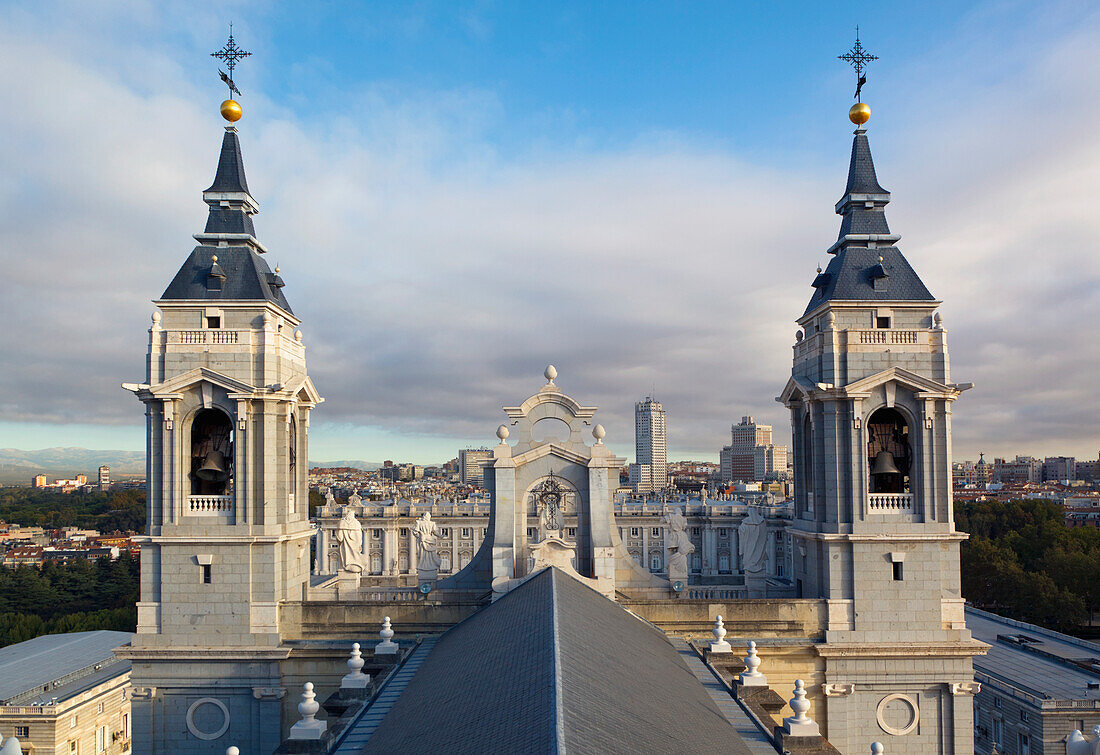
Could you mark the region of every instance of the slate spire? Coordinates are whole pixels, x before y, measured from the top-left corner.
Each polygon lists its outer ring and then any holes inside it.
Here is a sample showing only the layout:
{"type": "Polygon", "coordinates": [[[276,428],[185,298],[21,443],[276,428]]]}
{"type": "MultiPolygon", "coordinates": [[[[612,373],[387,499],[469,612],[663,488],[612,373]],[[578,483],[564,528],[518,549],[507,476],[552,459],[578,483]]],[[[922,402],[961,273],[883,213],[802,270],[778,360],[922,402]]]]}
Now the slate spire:
{"type": "Polygon", "coordinates": [[[252,216],[259,212],[258,202],[249,193],[237,129],[231,125],[226,127],[214,181],[203,193],[203,200],[210,208],[204,232],[193,235],[199,243],[164,293],[161,299],[268,301],[291,313],[290,307],[282,292],[283,282],[276,272],[272,272],[263,257],[267,250],[257,238],[252,216]]]}
{"type": "Polygon", "coordinates": [[[847,180],[843,197],[835,204],[835,211],[842,217],[838,240],[826,251],[833,256],[824,272],[818,274],[812,284],[815,290],[804,316],[829,301],[935,301],[933,296],[895,245],[901,238],[890,231],[885,214],[885,207],[891,200],[891,194],[879,184],[865,128],[860,123],[855,131],[847,180]]]}
{"type": "Polygon", "coordinates": [[[248,189],[240,146],[236,127],[230,126],[225,129],[219,161],[215,178],[213,184],[205,191],[210,192],[224,192],[249,193],[248,189]]]}

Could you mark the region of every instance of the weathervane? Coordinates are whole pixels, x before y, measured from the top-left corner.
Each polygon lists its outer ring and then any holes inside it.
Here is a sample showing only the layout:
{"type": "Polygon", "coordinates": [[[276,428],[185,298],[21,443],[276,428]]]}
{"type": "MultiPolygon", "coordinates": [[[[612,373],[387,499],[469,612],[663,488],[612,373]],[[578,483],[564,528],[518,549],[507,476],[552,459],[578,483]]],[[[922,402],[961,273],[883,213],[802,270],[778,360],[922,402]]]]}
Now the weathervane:
{"type": "Polygon", "coordinates": [[[854,68],[857,78],[857,84],[854,96],[857,102],[849,110],[849,118],[855,125],[862,127],[870,118],[870,107],[861,101],[861,90],[866,81],[864,69],[869,62],[877,60],[878,56],[870,54],[863,48],[859,38],[859,29],[857,25],[856,30],[856,39],[854,45],[849,52],[837,58],[846,61],[854,68]]]}
{"type": "Polygon", "coordinates": [[[856,30],[856,40],[854,45],[850,51],[844,55],[838,56],[838,59],[846,61],[853,67],[857,76],[857,86],[855,94],[855,98],[859,103],[862,87],[866,82],[866,76],[862,73],[867,63],[878,59],[878,56],[867,53],[862,46],[859,37],[859,29],[857,25],[856,30]]]}
{"type": "Polygon", "coordinates": [[[233,98],[233,94],[240,95],[240,91],[235,84],[233,77],[234,69],[239,61],[253,54],[242,49],[237,46],[233,36],[231,22],[229,35],[227,44],[221,49],[210,55],[224,61],[228,69],[228,75],[219,68],[219,74],[222,80],[227,86],[229,90],[229,98],[221,104],[221,113],[227,121],[234,122],[242,116],[242,110],[239,104],[233,98]]]}

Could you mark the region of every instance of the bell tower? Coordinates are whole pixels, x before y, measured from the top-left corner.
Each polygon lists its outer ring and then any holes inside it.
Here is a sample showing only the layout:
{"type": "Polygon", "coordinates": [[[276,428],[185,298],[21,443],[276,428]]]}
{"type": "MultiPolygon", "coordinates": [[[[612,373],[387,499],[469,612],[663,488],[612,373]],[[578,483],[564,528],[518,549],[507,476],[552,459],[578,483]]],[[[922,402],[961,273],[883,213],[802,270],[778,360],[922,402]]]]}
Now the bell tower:
{"type": "Polygon", "coordinates": [[[798,322],[791,377],[779,399],[791,412],[796,490],[793,535],[793,573],[798,597],[823,600],[827,618],[824,699],[829,740],[844,752],[866,751],[870,743],[890,734],[890,753],[973,752],[971,656],[982,651],[966,629],[960,587],[959,546],[966,535],[954,530],[951,483],[951,405],[971,385],[952,381],[940,305],[896,246],[900,238],[889,229],[884,210],[892,195],[877,180],[865,127],[870,108],[859,102],[849,115],[856,125],[847,184],[834,210],[842,217],[838,240],[827,250],[832,260],[813,280],[813,295],[798,322]]]}
{"type": "MultiPolygon", "coordinates": [[[[282,686],[278,661],[288,653],[281,647],[280,602],[301,599],[309,577],[311,531],[308,521],[308,433],[311,410],[322,401],[307,374],[300,324],[284,295],[279,269],[270,270],[252,222],[259,206],[248,191],[237,127],[225,128],[215,179],[202,196],[210,211],[204,231],[194,236],[198,243],[155,304],[149,336],[146,376],[142,384],[123,384],[145,404],[147,423],[147,532],[141,540],[142,580],[136,639],[126,653],[133,661],[135,741],[179,752],[224,752],[227,744],[249,744],[249,751],[271,752],[279,745],[282,686]]],[[[241,110],[222,105],[223,116],[234,122],[241,110]]]]}

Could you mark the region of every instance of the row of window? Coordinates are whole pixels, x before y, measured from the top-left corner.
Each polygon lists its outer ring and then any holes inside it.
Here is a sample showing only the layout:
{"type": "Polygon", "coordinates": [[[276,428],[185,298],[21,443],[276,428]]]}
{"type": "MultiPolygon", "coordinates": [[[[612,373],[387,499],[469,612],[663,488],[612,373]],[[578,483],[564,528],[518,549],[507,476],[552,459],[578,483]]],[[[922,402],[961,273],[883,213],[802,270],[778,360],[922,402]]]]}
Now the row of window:
{"type": "MultiPolygon", "coordinates": [[[[469,539],[472,535],[473,529],[469,527],[461,527],[459,536],[463,539],[469,539]]],[[[379,529],[371,529],[372,539],[381,540],[383,530],[379,529]]],[[[441,537],[451,537],[451,528],[447,527],[440,527],[440,533],[441,537]]],[[[409,528],[399,528],[399,536],[403,538],[408,537],[410,532],[409,528]]],[[[483,540],[486,534],[486,529],[482,527],[480,535],[483,540]]]]}

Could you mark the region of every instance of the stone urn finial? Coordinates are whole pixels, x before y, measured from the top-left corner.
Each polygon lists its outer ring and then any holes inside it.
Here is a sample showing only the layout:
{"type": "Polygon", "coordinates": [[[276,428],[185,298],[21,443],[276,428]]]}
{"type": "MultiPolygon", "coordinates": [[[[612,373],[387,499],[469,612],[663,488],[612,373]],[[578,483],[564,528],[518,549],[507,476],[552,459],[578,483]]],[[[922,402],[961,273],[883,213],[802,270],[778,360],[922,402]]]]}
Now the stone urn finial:
{"type": "Polygon", "coordinates": [[[394,630],[392,629],[390,617],[385,616],[379,634],[382,640],[375,648],[375,655],[389,655],[396,654],[398,649],[398,644],[392,641],[394,634],[394,630]]]}
{"type": "Polygon", "coordinates": [[[727,632],[721,615],[717,615],[712,633],[716,640],[710,644],[710,653],[732,653],[732,648],[725,638],[727,632]]]}
{"type": "Polygon", "coordinates": [[[302,700],[297,707],[302,719],[291,727],[290,734],[290,740],[317,740],[322,739],[327,728],[327,722],[314,718],[320,709],[320,704],[315,700],[314,685],[310,682],[306,682],[303,686],[302,700]]]}
{"type": "Polygon", "coordinates": [[[748,653],[744,660],[746,670],[738,676],[742,686],[767,686],[766,676],[758,670],[761,664],[761,660],[757,652],[757,646],[754,641],[750,641],[748,649],[748,653]]]}
{"type": "Polygon", "coordinates": [[[807,714],[811,706],[810,701],[806,699],[806,693],[804,682],[800,679],[796,679],[793,697],[788,704],[795,715],[783,719],[783,729],[786,735],[795,737],[802,736],[820,736],[820,730],[818,724],[811,719],[807,714]]]}
{"type": "Polygon", "coordinates": [[[592,431],[592,434],[596,441],[596,445],[603,445],[603,440],[606,435],[606,431],[602,424],[596,424],[592,431]]]}
{"type": "Polygon", "coordinates": [[[501,444],[505,444],[510,434],[510,432],[507,426],[502,423],[497,429],[496,434],[501,444]]]}
{"type": "Polygon", "coordinates": [[[549,364],[546,368],[544,372],[544,377],[548,380],[547,385],[554,385],[554,381],[558,375],[558,372],[553,364],[549,364]]]}

